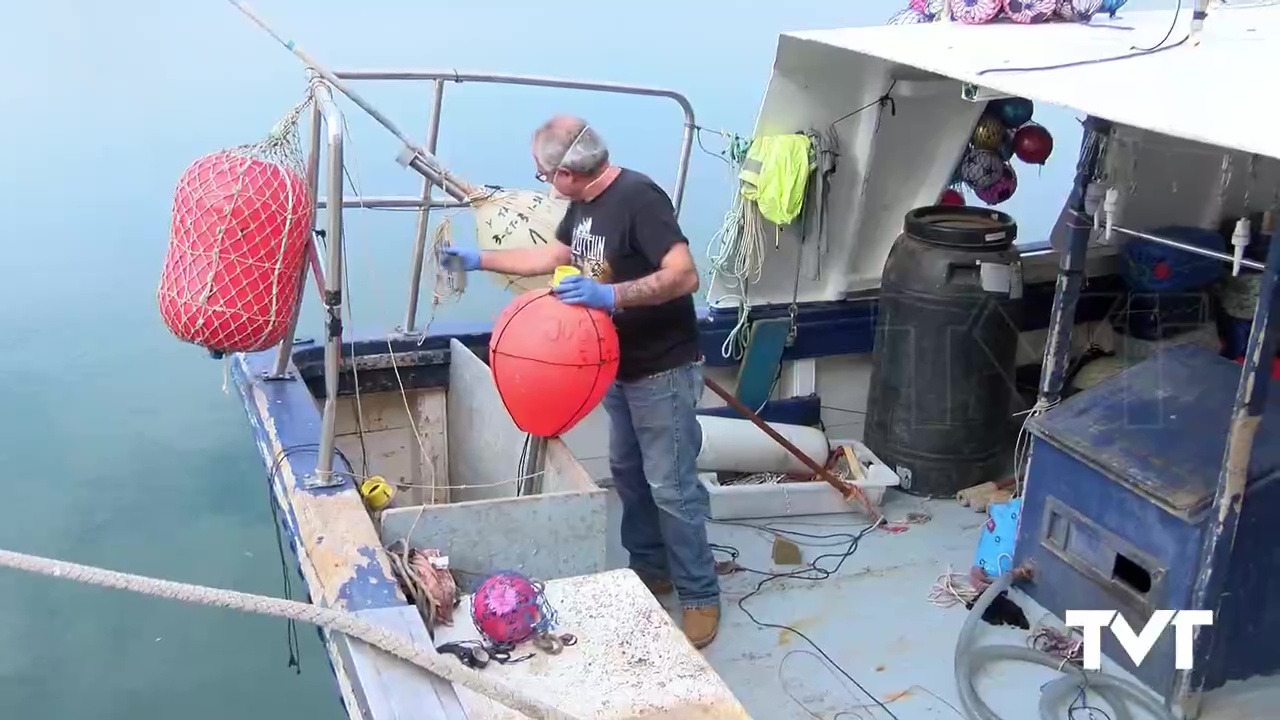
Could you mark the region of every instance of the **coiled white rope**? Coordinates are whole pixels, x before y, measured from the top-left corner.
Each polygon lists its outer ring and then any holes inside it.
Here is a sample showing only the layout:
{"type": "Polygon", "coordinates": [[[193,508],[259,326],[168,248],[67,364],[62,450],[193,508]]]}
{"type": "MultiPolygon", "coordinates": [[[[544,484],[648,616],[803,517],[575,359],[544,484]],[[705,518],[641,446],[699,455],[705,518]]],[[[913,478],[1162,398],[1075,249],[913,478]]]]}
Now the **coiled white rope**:
{"type": "Polygon", "coordinates": [[[734,199],[721,227],[713,237],[708,250],[708,255],[714,275],[707,294],[708,303],[714,305],[725,300],[737,301],[739,319],[720,350],[725,358],[740,358],[745,351],[750,308],[747,293],[749,283],[758,282],[761,276],[765,251],[765,234],[762,218],[752,202],[742,196],[735,175],[734,186],[734,199]],[[713,298],[716,278],[723,279],[723,287],[718,297],[713,298]]]}
{"type": "Polygon", "coordinates": [[[411,640],[347,612],[294,601],[147,577],[4,550],[0,550],[0,566],[85,584],[112,588],[205,606],[226,608],[309,623],[360,640],[433,674],[539,720],[577,720],[577,718],[495,678],[465,667],[431,648],[424,648],[411,640]]]}
{"type": "Polygon", "coordinates": [[[751,203],[738,190],[735,182],[735,194],[730,209],[726,214],[722,225],[713,237],[707,253],[714,269],[719,274],[741,281],[758,281],[763,268],[764,238],[758,215],[749,212],[751,203]],[[754,216],[755,222],[750,221],[754,216]]]}

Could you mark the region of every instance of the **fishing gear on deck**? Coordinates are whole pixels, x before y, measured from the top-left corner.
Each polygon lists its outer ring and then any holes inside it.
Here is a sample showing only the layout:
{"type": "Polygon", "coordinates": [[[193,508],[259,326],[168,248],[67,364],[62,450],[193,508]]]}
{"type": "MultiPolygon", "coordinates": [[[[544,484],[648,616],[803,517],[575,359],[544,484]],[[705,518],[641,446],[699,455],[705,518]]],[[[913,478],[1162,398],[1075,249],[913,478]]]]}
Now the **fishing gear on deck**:
{"type": "Polygon", "coordinates": [[[534,653],[528,653],[512,658],[514,646],[499,644],[488,644],[475,640],[463,640],[444,643],[436,648],[438,652],[455,655],[466,666],[477,670],[485,668],[491,661],[500,664],[512,664],[526,661],[534,657],[534,653]]]}
{"type": "Polygon", "coordinates": [[[458,658],[463,665],[473,669],[482,669],[486,667],[493,656],[482,645],[476,644],[474,645],[464,642],[449,642],[436,647],[436,651],[447,654],[451,654],[458,658]]]}
{"type": "Polygon", "coordinates": [[[576,636],[567,633],[558,635],[548,632],[543,632],[534,636],[532,640],[533,645],[548,654],[555,655],[560,653],[565,647],[569,647],[577,644],[577,640],[576,636]]]}

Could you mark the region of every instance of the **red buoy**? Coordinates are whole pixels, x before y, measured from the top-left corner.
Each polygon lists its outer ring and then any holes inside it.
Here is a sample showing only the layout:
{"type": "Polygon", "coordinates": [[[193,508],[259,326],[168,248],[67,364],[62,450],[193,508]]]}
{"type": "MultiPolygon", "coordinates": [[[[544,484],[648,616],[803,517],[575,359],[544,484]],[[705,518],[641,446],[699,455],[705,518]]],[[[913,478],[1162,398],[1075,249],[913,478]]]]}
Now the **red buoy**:
{"type": "Polygon", "coordinates": [[[508,412],[519,429],[534,436],[550,438],[559,436],[571,429],[599,404],[616,376],[619,360],[618,338],[611,318],[601,311],[565,304],[552,295],[550,289],[535,289],[522,294],[509,304],[496,320],[491,336],[489,363],[498,392],[508,412]]]}
{"type": "Polygon", "coordinates": [[[948,188],[942,192],[937,204],[944,205],[965,205],[965,200],[963,194],[958,190],[954,188],[948,188]]]}
{"type": "Polygon", "coordinates": [[[1014,134],[1012,142],[1015,155],[1021,160],[1029,164],[1043,165],[1051,155],[1053,148],[1053,138],[1047,129],[1037,124],[1028,124],[1019,128],[1014,134]]]}
{"type": "Polygon", "coordinates": [[[157,296],[161,317],[171,332],[180,339],[220,353],[260,351],[278,344],[289,330],[301,288],[299,280],[313,226],[314,203],[303,177],[283,165],[225,150],[202,157],[189,166],[178,182],[173,203],[169,242],[157,296]]]}

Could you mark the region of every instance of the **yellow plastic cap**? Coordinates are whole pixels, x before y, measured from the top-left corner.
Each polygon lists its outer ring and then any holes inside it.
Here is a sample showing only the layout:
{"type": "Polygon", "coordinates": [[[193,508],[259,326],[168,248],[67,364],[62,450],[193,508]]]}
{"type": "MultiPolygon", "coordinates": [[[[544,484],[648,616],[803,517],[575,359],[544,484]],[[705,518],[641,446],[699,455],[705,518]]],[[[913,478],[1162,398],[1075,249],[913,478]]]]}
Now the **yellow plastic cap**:
{"type": "Polygon", "coordinates": [[[559,285],[562,280],[572,276],[581,275],[581,271],[575,266],[564,265],[557,266],[554,272],[551,284],[553,288],[559,285]]]}
{"type": "Polygon", "coordinates": [[[395,495],[395,489],[380,476],[373,476],[363,481],[359,487],[359,491],[368,506],[375,511],[382,510],[390,504],[395,495]]]}

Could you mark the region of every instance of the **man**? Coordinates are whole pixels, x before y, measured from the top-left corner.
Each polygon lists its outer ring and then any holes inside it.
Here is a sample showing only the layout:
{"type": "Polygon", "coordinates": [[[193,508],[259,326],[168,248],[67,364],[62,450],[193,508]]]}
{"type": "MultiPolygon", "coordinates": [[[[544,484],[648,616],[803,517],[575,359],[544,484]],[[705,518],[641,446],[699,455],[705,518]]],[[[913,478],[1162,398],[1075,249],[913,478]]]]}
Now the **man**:
{"type": "Polygon", "coordinates": [[[557,115],[536,131],[531,148],[538,178],[571,201],[556,233],[559,242],[537,247],[495,251],[450,247],[444,251],[459,258],[463,267],[531,277],[552,272],[556,266],[574,264],[583,274],[563,279],[554,291],[562,301],[612,313],[619,337],[620,361],[617,379],[603,401],[610,420],[610,467],[623,508],[621,539],[630,556],[630,567],[657,596],[675,590],[683,608],[683,631],[695,647],[703,648],[715,638],[720,620],[720,592],[705,525],[709,496],[697,479],[695,461],[703,440],[695,409],[704,387],[693,294],[700,287],[697,269],[667,193],[644,174],[609,164],[609,151],[600,136],[582,119],[557,115]]]}

